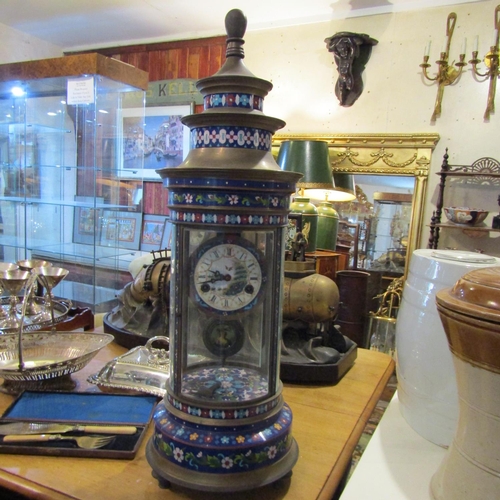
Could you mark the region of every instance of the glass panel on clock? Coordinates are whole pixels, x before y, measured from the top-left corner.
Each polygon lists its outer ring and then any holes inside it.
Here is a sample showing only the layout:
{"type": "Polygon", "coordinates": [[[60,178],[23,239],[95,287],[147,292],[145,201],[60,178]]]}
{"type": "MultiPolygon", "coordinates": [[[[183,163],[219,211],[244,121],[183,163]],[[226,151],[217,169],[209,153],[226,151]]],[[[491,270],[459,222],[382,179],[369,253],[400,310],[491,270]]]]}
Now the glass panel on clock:
{"type": "Polygon", "coordinates": [[[181,228],[182,242],[189,255],[189,264],[183,274],[183,280],[189,293],[189,300],[185,303],[186,310],[181,312],[185,355],[182,365],[181,393],[186,397],[210,399],[219,402],[268,398],[270,384],[268,368],[271,345],[271,323],[275,315],[272,309],[272,292],[268,278],[271,274],[267,265],[274,247],[272,240],[275,236],[273,231],[209,231],[205,229],[181,228]]]}

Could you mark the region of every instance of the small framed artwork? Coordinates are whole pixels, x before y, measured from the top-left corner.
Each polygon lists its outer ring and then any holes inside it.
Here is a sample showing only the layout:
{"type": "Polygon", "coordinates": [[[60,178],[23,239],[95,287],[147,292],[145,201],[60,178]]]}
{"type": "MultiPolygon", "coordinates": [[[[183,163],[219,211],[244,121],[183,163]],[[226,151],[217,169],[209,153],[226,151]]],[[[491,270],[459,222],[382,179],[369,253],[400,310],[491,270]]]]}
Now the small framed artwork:
{"type": "Polygon", "coordinates": [[[101,231],[100,246],[119,247],[134,250],[139,250],[139,244],[141,229],[141,223],[142,213],[123,212],[108,210],[104,210],[101,220],[101,231]]]}
{"type": "Polygon", "coordinates": [[[77,205],[81,204],[81,206],[75,206],[74,212],[73,235],[73,243],[88,244],[92,245],[99,242],[99,237],[100,221],[102,214],[102,209],[96,208],[95,204],[102,203],[102,198],[98,198],[82,196],[75,196],[75,201],[77,205]]]}
{"type": "Polygon", "coordinates": [[[169,218],[166,218],[164,226],[163,235],[160,248],[161,250],[165,249],[169,250],[171,249],[172,227],[172,223],[169,218]]]}
{"type": "Polygon", "coordinates": [[[185,158],[189,150],[190,138],[189,128],[182,124],[181,117],[194,113],[194,104],[168,106],[146,107],[143,121],[142,116],[143,112],[142,108],[127,108],[123,110],[123,139],[121,165],[121,176],[128,178],[140,178],[160,181],[162,177],[155,171],[162,168],[178,166],[185,158]]]}
{"type": "Polygon", "coordinates": [[[143,219],[141,236],[140,247],[140,251],[156,251],[161,249],[161,246],[165,224],[167,216],[144,214],[143,219]]]}

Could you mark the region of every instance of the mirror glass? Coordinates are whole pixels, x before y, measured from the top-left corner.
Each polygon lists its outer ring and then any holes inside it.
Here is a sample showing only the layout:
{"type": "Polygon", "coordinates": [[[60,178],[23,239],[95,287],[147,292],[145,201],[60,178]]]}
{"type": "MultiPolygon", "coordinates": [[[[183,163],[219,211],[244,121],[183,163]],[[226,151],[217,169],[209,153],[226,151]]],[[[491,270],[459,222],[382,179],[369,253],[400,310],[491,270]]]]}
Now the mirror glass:
{"type": "Polygon", "coordinates": [[[349,134],[327,135],[289,134],[274,136],[272,152],[276,158],[281,142],[294,140],[323,141],[328,143],[330,160],[333,175],[348,174],[354,176],[356,188],[356,201],[333,204],[340,217],[337,251],[349,253],[349,269],[379,270],[391,276],[406,275],[409,257],[416,248],[420,248],[423,222],[423,208],[432,153],[439,139],[439,134],[349,134]]]}
{"type": "Polygon", "coordinates": [[[357,199],[351,202],[335,203],[333,205],[339,215],[338,250],[349,252],[349,268],[366,270],[381,271],[395,275],[402,275],[405,271],[414,189],[414,178],[401,176],[363,175],[354,175],[357,199]]]}

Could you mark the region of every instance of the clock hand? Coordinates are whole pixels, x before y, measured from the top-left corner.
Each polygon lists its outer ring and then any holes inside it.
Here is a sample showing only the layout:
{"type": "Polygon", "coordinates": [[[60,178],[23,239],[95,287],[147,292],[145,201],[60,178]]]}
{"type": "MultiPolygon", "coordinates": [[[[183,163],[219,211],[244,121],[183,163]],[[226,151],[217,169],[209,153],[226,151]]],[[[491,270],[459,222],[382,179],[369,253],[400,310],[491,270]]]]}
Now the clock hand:
{"type": "Polygon", "coordinates": [[[223,274],[219,271],[211,271],[214,275],[214,276],[207,280],[203,282],[200,282],[200,284],[209,283],[214,283],[218,281],[230,281],[231,279],[231,275],[227,274],[223,274]]]}

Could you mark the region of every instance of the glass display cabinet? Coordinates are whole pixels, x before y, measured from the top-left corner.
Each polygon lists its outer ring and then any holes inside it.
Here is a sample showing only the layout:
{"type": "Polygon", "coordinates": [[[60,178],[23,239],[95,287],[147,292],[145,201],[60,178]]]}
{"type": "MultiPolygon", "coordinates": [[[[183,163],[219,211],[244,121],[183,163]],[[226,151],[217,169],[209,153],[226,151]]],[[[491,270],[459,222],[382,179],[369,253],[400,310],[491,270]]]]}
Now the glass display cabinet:
{"type": "Polygon", "coordinates": [[[409,231],[410,229],[412,202],[412,194],[388,192],[375,192],[374,196],[374,216],[372,220],[372,228],[368,242],[367,253],[371,259],[371,268],[385,270],[403,274],[405,266],[409,231]]]}
{"type": "Polygon", "coordinates": [[[96,54],[84,54],[51,59],[0,65],[0,212],[2,227],[0,234],[0,260],[13,263],[27,259],[42,259],[69,270],[68,275],[54,291],[55,295],[69,299],[76,305],[92,308],[95,313],[109,310],[116,293],[129,279],[128,264],[138,250],[142,219],[142,178],[136,174],[142,171],[142,147],[145,91],[148,83],[148,74],[122,62],[96,54]],[[132,107],[134,117],[122,111],[132,107]],[[133,169],[134,175],[126,175],[133,169]]]}

